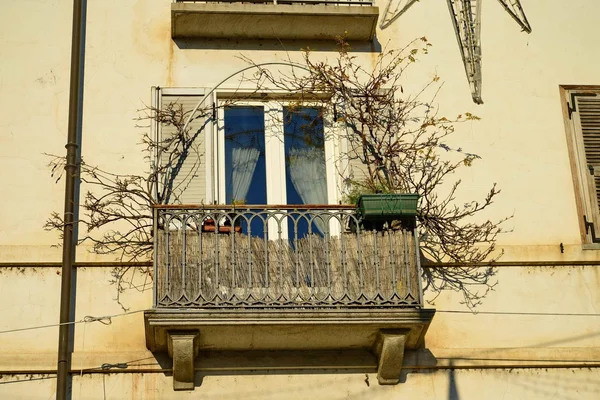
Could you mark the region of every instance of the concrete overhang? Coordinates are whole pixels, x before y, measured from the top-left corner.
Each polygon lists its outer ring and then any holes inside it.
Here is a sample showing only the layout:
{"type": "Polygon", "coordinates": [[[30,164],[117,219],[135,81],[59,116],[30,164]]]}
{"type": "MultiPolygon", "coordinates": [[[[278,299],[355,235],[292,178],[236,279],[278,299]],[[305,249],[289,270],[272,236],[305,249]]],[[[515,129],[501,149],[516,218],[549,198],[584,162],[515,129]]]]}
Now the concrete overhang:
{"type": "Polygon", "coordinates": [[[367,349],[377,357],[379,384],[395,384],[399,382],[405,349],[416,349],[423,345],[425,334],[435,313],[434,309],[416,309],[322,310],[309,309],[291,310],[222,310],[157,308],[145,312],[146,345],[151,352],[168,353],[173,360],[174,390],[190,390],[194,388],[194,364],[199,352],[210,351],[311,351],[348,350],[367,349]]]}
{"type": "Polygon", "coordinates": [[[171,5],[172,38],[220,38],[243,39],[277,39],[284,40],[307,39],[317,40],[332,39],[340,35],[351,41],[370,41],[374,38],[379,11],[378,7],[370,6],[352,6],[285,4],[265,4],[233,3],[229,4],[215,3],[198,3],[178,2],[171,5]]]}

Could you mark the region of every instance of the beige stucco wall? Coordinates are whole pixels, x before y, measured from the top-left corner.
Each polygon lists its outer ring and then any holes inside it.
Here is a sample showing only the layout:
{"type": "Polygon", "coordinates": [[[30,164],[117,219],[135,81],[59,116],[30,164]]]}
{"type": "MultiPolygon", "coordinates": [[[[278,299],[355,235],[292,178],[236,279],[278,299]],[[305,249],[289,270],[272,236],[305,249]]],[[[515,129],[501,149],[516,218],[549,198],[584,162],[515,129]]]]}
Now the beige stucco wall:
{"type": "MultiPolygon", "coordinates": [[[[499,238],[507,260],[597,260],[599,251],[582,249],[559,95],[559,84],[599,84],[597,42],[600,30],[596,23],[600,2],[522,1],[534,33],[524,34],[497,2],[485,2],[483,10],[483,106],[473,105],[446,5],[443,1],[420,1],[388,29],[377,32],[378,45],[356,45],[356,57],[371,65],[379,46],[394,48],[425,35],[434,46],[408,74],[405,89],[410,92],[438,73],[445,84],[438,97],[441,113],[451,117],[469,110],[483,120],[459,125],[453,144],[483,157],[460,176],[464,185],[459,200],[484,195],[493,181],[503,190],[489,217],[515,216],[506,225],[513,230],[499,238]]],[[[60,261],[61,249],[52,248],[58,236],[40,229],[50,212],[63,210],[63,184],[50,177],[44,153],[63,154],[67,125],[71,8],[70,0],[4,1],[0,18],[0,160],[2,204],[0,208],[0,261],[60,261]]],[[[210,87],[245,65],[237,56],[248,56],[258,62],[300,56],[297,50],[307,43],[256,42],[214,41],[171,41],[168,0],[103,0],[88,3],[82,152],[86,161],[120,172],[138,172],[146,166],[137,145],[144,128],[136,127],[137,110],[150,103],[150,86],[210,87]]],[[[89,375],[74,378],[74,398],[101,398],[105,389],[108,398],[182,398],[200,395],[210,398],[263,398],[524,398],[598,398],[598,370],[456,370],[453,377],[445,370],[409,375],[407,382],[396,387],[379,387],[373,374],[367,387],[364,374],[286,374],[207,376],[195,394],[172,392],[170,378],[160,373],[139,374],[89,375]]],[[[598,317],[501,314],[456,314],[443,311],[464,310],[458,294],[444,292],[434,303],[438,310],[426,339],[427,348],[439,359],[468,358],[480,353],[498,355],[498,348],[517,348],[504,353],[507,358],[541,359],[551,354],[555,359],[600,362],[598,317]]],[[[586,267],[560,267],[500,268],[497,286],[486,298],[480,311],[598,314],[600,277],[596,266],[586,267]]],[[[0,331],[57,323],[60,279],[57,268],[42,267],[24,270],[0,268],[2,314],[0,331]]],[[[50,328],[2,334],[0,398],[49,398],[53,392],[54,380],[10,375],[10,371],[53,370],[58,329],[50,328]],[[27,382],[4,384],[23,377],[27,382]]],[[[81,357],[88,366],[145,358],[157,362],[146,350],[141,313],[113,318],[112,324],[77,324],[75,331],[75,357],[81,357]]],[[[122,313],[108,267],[78,269],[76,319],[122,313]]],[[[130,311],[151,307],[151,291],[128,290],[121,298],[130,311]]],[[[100,260],[83,248],[78,253],[79,261],[100,260]]],[[[332,51],[316,51],[315,57],[333,57],[332,51]]],[[[311,43],[316,50],[331,49],[326,43],[311,43]]]]}
{"type": "MultiPolygon", "coordinates": [[[[468,311],[458,303],[461,297],[445,293],[433,302],[438,310],[427,336],[427,346],[435,348],[466,348],[540,346],[555,340],[558,347],[581,346],[587,347],[600,346],[597,319],[586,317],[518,315],[521,313],[582,313],[595,314],[600,307],[600,294],[596,289],[600,283],[600,275],[595,267],[520,267],[498,268],[499,287],[485,298],[483,305],[477,309],[481,314],[452,314],[445,311],[468,311]],[[484,313],[497,311],[516,314],[490,315],[484,313]]],[[[50,267],[29,268],[23,269],[0,268],[2,281],[10,282],[0,293],[0,304],[6,304],[0,324],[0,331],[52,324],[56,322],[58,314],[58,295],[60,284],[59,269],[50,267]]],[[[75,349],[94,352],[123,350],[140,351],[145,350],[142,315],[133,314],[113,319],[111,326],[98,323],[76,325],[75,349]]],[[[77,303],[75,320],[80,321],[86,316],[100,316],[120,314],[124,311],[115,300],[117,292],[111,282],[111,267],[78,268],[77,275],[77,303]]],[[[2,344],[13,353],[52,352],[57,342],[56,327],[42,330],[4,334],[2,344]]],[[[143,290],[143,276],[137,275],[133,281],[140,290],[129,290],[121,295],[121,301],[128,311],[144,310],[152,305],[150,284],[143,290]]],[[[434,297],[428,294],[428,300],[434,297]]]]}
{"type": "MultiPolygon", "coordinates": [[[[433,302],[437,311],[426,338],[428,348],[600,347],[600,332],[598,328],[598,317],[569,316],[560,314],[595,314],[600,308],[600,274],[596,267],[507,267],[498,269],[496,290],[489,293],[477,311],[481,314],[455,314],[447,311],[469,311],[459,303],[460,294],[444,293],[433,302]],[[559,314],[546,316],[522,315],[518,313],[538,313],[559,314]],[[487,312],[502,312],[506,315],[484,314],[487,312]]],[[[58,318],[58,296],[60,285],[59,268],[46,267],[30,268],[21,269],[0,268],[0,277],[6,284],[0,294],[0,304],[11,305],[3,309],[3,317],[0,321],[0,331],[54,324],[58,318]]],[[[75,350],[88,352],[145,351],[142,314],[132,314],[115,318],[109,326],[99,323],[79,324],[75,327],[75,350]]],[[[86,316],[102,316],[120,314],[125,312],[115,300],[117,294],[109,266],[77,269],[76,313],[75,320],[80,322],[86,316]]],[[[57,342],[57,328],[2,334],[2,346],[11,353],[53,353],[57,342]]],[[[133,282],[139,290],[129,289],[119,299],[129,312],[147,309],[152,306],[152,289],[148,281],[144,290],[144,277],[138,274],[125,276],[127,282],[133,276],[133,282]]],[[[433,294],[428,293],[426,298],[433,301],[433,294]]]]}
{"type": "MultiPolygon", "coordinates": [[[[387,29],[378,31],[377,40],[384,47],[396,48],[417,37],[426,36],[434,45],[431,50],[407,76],[406,89],[414,89],[436,74],[441,76],[445,86],[438,97],[442,113],[452,116],[471,110],[483,120],[459,126],[454,144],[484,157],[462,176],[464,185],[460,199],[484,195],[491,182],[497,182],[502,191],[492,216],[516,215],[509,225],[515,230],[501,238],[501,243],[513,245],[579,244],[580,240],[558,89],[560,84],[598,84],[593,51],[596,35],[593,20],[597,6],[593,1],[572,3],[559,2],[552,5],[534,2],[524,5],[533,28],[533,34],[521,33],[517,24],[493,1],[483,7],[483,106],[472,103],[446,5],[418,3],[387,29]]],[[[86,160],[126,172],[137,172],[145,165],[136,144],[143,129],[135,126],[136,111],[150,102],[151,85],[167,86],[209,87],[246,64],[236,56],[245,55],[259,62],[299,56],[298,50],[305,43],[284,43],[287,54],[277,42],[237,43],[233,41],[172,41],[170,37],[169,1],[149,1],[89,2],[87,14],[87,34],[82,152],[86,160]]],[[[2,111],[0,159],[5,189],[0,246],[53,244],[56,237],[38,228],[50,211],[62,209],[62,185],[56,185],[46,172],[44,152],[63,154],[66,130],[71,12],[69,1],[39,1],[34,6],[18,1],[5,1],[2,17],[2,52],[0,106],[2,111]],[[28,213],[16,217],[13,209],[27,207],[28,213]]],[[[356,45],[357,56],[367,64],[374,62],[376,45],[356,45]]],[[[315,42],[312,47],[322,49],[330,46],[315,42]]],[[[316,52],[317,57],[332,57],[326,52],[316,52]]]]}
{"type": "MultiPolygon", "coordinates": [[[[600,307],[600,295],[596,289],[600,284],[600,277],[595,267],[505,267],[498,270],[499,288],[487,296],[477,314],[465,313],[468,309],[458,304],[459,297],[445,294],[435,300],[437,312],[426,337],[427,356],[408,355],[404,365],[421,369],[408,375],[406,382],[392,388],[379,387],[373,374],[374,364],[368,364],[352,373],[336,370],[311,369],[287,375],[274,364],[266,364],[267,372],[219,372],[206,366],[201,357],[197,362],[198,374],[196,381],[198,394],[223,398],[248,390],[257,398],[297,398],[311,393],[318,397],[361,398],[391,395],[412,398],[446,398],[450,389],[448,367],[468,368],[456,371],[456,383],[462,398],[501,398],[500,394],[508,391],[522,398],[543,398],[549,391],[561,398],[570,398],[576,393],[584,398],[594,398],[600,391],[593,383],[598,369],[572,370],[568,366],[597,365],[600,358],[600,335],[597,312],[600,307]],[[581,380],[582,390],[574,392],[576,385],[572,379],[581,380]],[[364,383],[365,372],[370,374],[370,387],[364,383]],[[558,379],[565,382],[551,386],[558,379]],[[414,397],[420,390],[424,395],[414,397]],[[497,368],[483,371],[479,368],[497,368]],[[592,314],[587,316],[569,314],[592,314]]],[[[96,317],[114,315],[109,325],[96,322],[75,324],[73,369],[82,373],[74,382],[74,398],[95,398],[104,379],[110,398],[138,398],[145,392],[144,398],[185,398],[185,394],[172,394],[170,377],[156,371],[164,360],[146,350],[142,311],[151,306],[151,290],[128,290],[120,299],[131,314],[121,315],[125,311],[115,302],[116,288],[109,283],[111,268],[78,268],[77,281],[76,322],[88,316],[96,317]],[[97,373],[103,363],[125,363],[129,364],[128,369],[106,377],[97,373]]],[[[29,378],[24,371],[52,374],[55,369],[57,334],[57,326],[14,332],[3,331],[55,324],[58,318],[58,295],[61,279],[56,268],[46,267],[23,269],[0,268],[2,281],[11,283],[0,292],[0,304],[6,304],[0,324],[3,351],[0,355],[0,372],[5,382],[29,378]]],[[[33,392],[46,399],[53,389],[53,379],[38,381],[0,385],[0,398],[13,398],[33,392]]],[[[134,281],[140,289],[143,281],[134,281]]]]}
{"type": "MultiPolygon", "coordinates": [[[[202,398],[230,400],[242,398],[250,400],[267,399],[432,399],[440,400],[491,399],[539,400],[552,398],[568,400],[573,399],[596,399],[598,394],[598,382],[600,377],[597,370],[569,370],[550,370],[541,372],[537,370],[499,371],[473,370],[440,371],[420,375],[410,374],[407,382],[400,387],[384,387],[373,384],[375,377],[370,373],[367,386],[365,374],[347,375],[325,375],[311,374],[283,377],[275,375],[255,374],[239,376],[234,379],[215,376],[204,377],[202,398]]],[[[104,376],[92,376],[74,377],[74,398],[85,400],[90,399],[187,399],[200,397],[198,392],[174,392],[169,389],[169,379],[161,374],[147,374],[142,377],[130,374],[115,374],[104,376]]],[[[14,382],[15,378],[0,380],[3,387],[12,387],[11,399],[45,399],[52,395],[53,378],[32,375],[30,382],[28,377],[18,377],[24,381],[14,382]]]]}

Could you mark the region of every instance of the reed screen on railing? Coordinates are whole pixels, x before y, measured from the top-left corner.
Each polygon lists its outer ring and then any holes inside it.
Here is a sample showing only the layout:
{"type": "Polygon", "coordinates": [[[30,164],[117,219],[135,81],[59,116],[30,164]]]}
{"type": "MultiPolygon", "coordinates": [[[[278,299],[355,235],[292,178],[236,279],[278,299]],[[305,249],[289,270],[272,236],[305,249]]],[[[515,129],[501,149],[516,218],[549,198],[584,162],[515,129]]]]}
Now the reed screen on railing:
{"type": "Polygon", "coordinates": [[[307,307],[414,306],[419,304],[419,276],[417,260],[417,245],[414,231],[392,226],[374,231],[363,230],[353,208],[336,206],[318,209],[285,208],[274,206],[259,208],[223,208],[165,208],[156,210],[157,227],[155,260],[156,276],[156,305],[160,307],[307,307]]]}

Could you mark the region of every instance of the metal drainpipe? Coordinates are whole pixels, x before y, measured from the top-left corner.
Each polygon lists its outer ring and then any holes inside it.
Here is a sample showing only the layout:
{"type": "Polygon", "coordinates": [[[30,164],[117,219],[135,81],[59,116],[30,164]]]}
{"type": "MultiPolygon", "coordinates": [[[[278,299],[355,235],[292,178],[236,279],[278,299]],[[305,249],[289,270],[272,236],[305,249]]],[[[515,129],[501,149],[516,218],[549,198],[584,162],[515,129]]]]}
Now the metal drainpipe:
{"type": "Polygon", "coordinates": [[[82,59],[81,55],[82,33],[82,0],[73,0],[73,16],[71,56],[68,128],[68,137],[66,146],[67,152],[65,168],[66,173],[65,186],[64,217],[62,267],[60,310],[59,340],[58,347],[57,380],[56,400],[66,400],[69,392],[68,381],[70,366],[71,327],[69,323],[71,314],[71,290],[73,265],[75,256],[74,245],[74,230],[76,222],[74,218],[77,201],[75,188],[77,173],[80,162],[78,158],[78,126],[81,100],[80,91],[80,70],[82,59]]]}

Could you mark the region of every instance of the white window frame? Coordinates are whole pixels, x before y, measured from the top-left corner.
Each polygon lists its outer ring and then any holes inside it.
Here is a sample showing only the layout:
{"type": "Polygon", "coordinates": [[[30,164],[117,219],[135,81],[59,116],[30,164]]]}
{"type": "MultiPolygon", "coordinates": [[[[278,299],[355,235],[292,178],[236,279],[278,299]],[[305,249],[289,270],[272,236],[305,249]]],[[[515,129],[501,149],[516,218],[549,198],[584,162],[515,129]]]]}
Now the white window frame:
{"type": "MultiPolygon", "coordinates": [[[[204,204],[225,204],[225,185],[221,182],[224,178],[224,153],[223,120],[224,116],[222,106],[225,101],[248,97],[253,91],[236,88],[215,90],[211,92],[202,87],[151,87],[152,107],[162,108],[162,96],[183,96],[190,95],[205,96],[204,106],[213,106],[217,111],[217,115],[209,121],[204,134],[205,151],[204,160],[206,164],[205,173],[205,195],[204,204]]],[[[346,189],[346,176],[349,169],[346,150],[348,146],[338,123],[333,120],[333,115],[325,114],[323,122],[324,126],[327,188],[328,204],[340,204],[346,189]]],[[[271,185],[267,189],[267,203],[286,205],[285,191],[278,189],[285,186],[285,168],[275,168],[267,162],[267,176],[268,182],[279,182],[281,185],[271,185]]],[[[289,93],[275,91],[263,100],[261,99],[242,101],[235,101],[235,105],[259,105],[278,113],[282,116],[282,109],[286,102],[284,98],[293,103],[294,99],[289,93]]],[[[267,134],[265,140],[266,151],[271,153],[271,160],[276,160],[278,165],[284,165],[284,148],[279,138],[267,134]]],[[[158,139],[161,133],[159,124],[153,123],[151,127],[152,138],[158,139]]],[[[265,131],[279,129],[265,120],[265,131]]],[[[307,102],[307,107],[320,105],[307,102]]],[[[155,162],[159,162],[155,153],[155,162]]],[[[277,119],[271,117],[271,122],[277,119]]]]}
{"type": "MultiPolygon", "coordinates": [[[[267,203],[275,205],[286,205],[287,201],[285,190],[280,189],[286,187],[285,160],[283,141],[283,127],[276,122],[283,120],[283,107],[288,101],[272,99],[252,100],[235,101],[234,106],[262,106],[265,111],[265,132],[266,172],[267,186],[267,203]]],[[[217,120],[214,126],[214,139],[212,151],[216,156],[213,181],[217,183],[214,188],[214,197],[218,204],[224,204],[226,197],[226,186],[221,183],[225,178],[225,165],[223,160],[225,156],[224,139],[224,102],[236,95],[242,98],[243,94],[238,91],[220,92],[214,94],[214,102],[217,107],[217,120]]],[[[324,142],[328,204],[338,204],[340,200],[339,182],[342,180],[338,173],[339,148],[335,126],[331,115],[325,114],[323,118],[325,144],[324,142]]],[[[305,107],[312,107],[311,103],[306,103],[305,107]]]]}
{"type": "MultiPolygon", "coordinates": [[[[285,152],[283,130],[283,126],[276,122],[283,120],[283,108],[286,103],[295,101],[287,93],[281,93],[281,98],[269,98],[262,100],[234,100],[238,98],[243,98],[245,93],[239,90],[221,91],[213,93],[213,102],[216,106],[217,112],[217,121],[213,124],[214,138],[212,151],[216,156],[213,167],[214,173],[212,180],[216,185],[212,188],[214,192],[214,198],[218,204],[224,204],[226,200],[225,169],[224,106],[229,99],[236,102],[231,106],[263,106],[265,118],[265,139],[267,194],[267,205],[287,205],[286,189],[285,152]],[[285,100],[281,99],[285,95],[285,100]]],[[[339,173],[340,149],[336,125],[333,121],[333,116],[326,113],[323,117],[324,135],[325,141],[324,145],[328,204],[339,204],[341,197],[340,184],[343,180],[339,173]]],[[[334,219],[329,226],[331,236],[339,235],[342,226],[334,219]]],[[[273,236],[268,239],[276,239],[275,235],[278,230],[275,220],[269,222],[269,230],[273,236]]],[[[287,224],[283,223],[281,237],[287,237],[287,224]]],[[[320,105],[307,102],[302,105],[309,107],[320,105]]]]}

